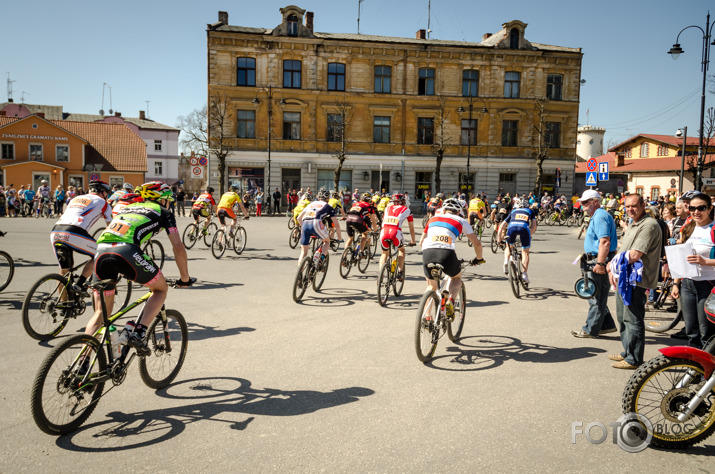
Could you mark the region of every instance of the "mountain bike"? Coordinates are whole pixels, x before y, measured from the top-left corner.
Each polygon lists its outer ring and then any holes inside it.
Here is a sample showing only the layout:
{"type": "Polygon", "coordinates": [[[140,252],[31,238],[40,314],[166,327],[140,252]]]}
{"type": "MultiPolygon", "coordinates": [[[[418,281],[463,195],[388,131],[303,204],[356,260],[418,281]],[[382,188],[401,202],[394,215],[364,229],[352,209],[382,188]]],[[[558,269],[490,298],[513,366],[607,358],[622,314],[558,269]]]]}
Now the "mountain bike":
{"type": "Polygon", "coordinates": [[[666,306],[666,302],[671,292],[673,284],[673,277],[669,274],[659,285],[658,288],[649,291],[657,291],[657,297],[652,303],[647,302],[645,309],[645,315],[644,319],[645,329],[650,332],[661,333],[669,330],[675,327],[682,319],[682,311],[678,311],[677,305],[674,301],[672,306],[666,306]]]}
{"type": "MultiPolygon", "coordinates": [[[[431,287],[427,288],[419,303],[415,331],[415,346],[418,359],[424,363],[429,362],[433,358],[439,339],[446,333],[451,341],[456,341],[460,336],[463,329],[467,303],[465,286],[463,282],[459,291],[451,303],[448,289],[451,278],[444,275],[444,267],[439,264],[432,263],[428,264],[433,279],[440,282],[439,291],[434,291],[431,287]]],[[[468,264],[474,265],[474,261],[459,260],[462,270],[468,264]]]]}
{"type": "MultiPolygon", "coordinates": [[[[8,253],[4,251],[0,251],[0,291],[3,291],[10,283],[14,275],[14,261],[8,253]]],[[[4,232],[0,236],[4,238],[4,232]]]]}
{"type": "Polygon", "coordinates": [[[293,228],[290,233],[289,238],[289,245],[291,249],[295,249],[300,241],[301,229],[297,227],[293,227],[293,228]]]}
{"type": "MultiPolygon", "coordinates": [[[[398,250],[394,247],[394,243],[389,240],[388,257],[385,263],[381,267],[378,273],[377,288],[377,297],[378,301],[381,306],[386,306],[391,287],[395,296],[400,296],[404,285],[404,273],[401,279],[398,278],[399,267],[398,260],[398,250]]],[[[404,244],[411,247],[415,244],[404,244]]]]}
{"type": "MultiPolygon", "coordinates": [[[[69,320],[82,315],[86,311],[88,294],[83,294],[74,290],[77,277],[76,272],[85,267],[86,261],[70,269],[66,275],[54,274],[49,274],[42,277],[31,287],[24,300],[21,311],[23,325],[28,335],[34,339],[41,341],[49,340],[57,336],[65,327],[69,320]]],[[[116,288],[115,302],[122,308],[126,307],[131,296],[132,282],[122,277],[118,282],[116,288]]]]}
{"type": "MultiPolygon", "coordinates": [[[[295,302],[300,302],[308,286],[312,285],[314,291],[318,292],[323,285],[329,264],[329,252],[322,256],[322,248],[325,243],[321,241],[312,256],[308,255],[304,257],[300,264],[294,281],[293,292],[293,298],[295,302]]],[[[321,240],[314,237],[310,239],[321,240]]]]}
{"type": "MultiPolygon", "coordinates": [[[[159,389],[168,386],[177,376],[184,362],[188,340],[188,330],[184,317],[177,310],[167,310],[164,306],[148,328],[144,339],[147,343],[148,349],[133,349],[127,345],[118,345],[111,340],[112,324],[129,311],[147,301],[152,293],[147,293],[125,308],[108,317],[103,292],[113,280],[103,280],[89,286],[99,292],[102,311],[102,327],[92,336],[84,334],[72,336],[64,340],[49,353],[40,366],[32,387],[30,399],[33,418],[40,430],[50,435],[61,435],[74,431],[88,419],[102,396],[124,381],[129,367],[135,358],[139,356],[138,369],[143,382],[150,388],[159,389]],[[105,382],[111,382],[113,386],[103,393],[105,382]]],[[[177,280],[166,280],[171,287],[176,287],[177,280]]],[[[143,314],[143,308],[134,322],[138,324],[143,314]]]]}
{"type": "Polygon", "coordinates": [[[583,234],[587,229],[588,228],[591,217],[591,216],[586,214],[583,219],[583,223],[581,225],[577,239],[580,239],[583,234]]]}
{"type": "Polygon", "coordinates": [[[567,219],[567,214],[568,212],[565,208],[559,211],[555,210],[548,215],[547,222],[548,226],[552,226],[557,223],[561,226],[565,224],[567,219]]]}
{"type": "Polygon", "coordinates": [[[160,241],[152,239],[146,242],[146,243],[142,249],[142,252],[146,255],[155,263],[161,268],[163,269],[165,258],[165,253],[164,248],[160,241]]]}
{"type": "Polygon", "coordinates": [[[517,299],[520,298],[520,286],[526,291],[528,291],[528,283],[524,282],[522,270],[522,262],[521,247],[517,240],[514,244],[509,244],[510,254],[510,258],[508,264],[508,277],[513,294],[517,299]]]}
{"type": "Polygon", "coordinates": [[[217,223],[212,222],[213,216],[213,212],[210,216],[209,223],[204,230],[202,222],[198,226],[195,222],[188,225],[183,233],[182,240],[187,249],[191,249],[199,239],[203,238],[204,244],[210,248],[213,241],[213,238],[218,229],[217,223]]]}
{"type": "Polygon", "coordinates": [[[370,251],[363,251],[358,242],[357,247],[353,247],[353,244],[347,246],[341,256],[339,272],[343,279],[347,279],[348,276],[352,267],[356,265],[358,268],[359,272],[364,274],[369,264],[370,260],[368,253],[370,251]]]}
{"type": "Polygon", "coordinates": [[[294,218],[292,211],[288,216],[289,217],[288,222],[288,228],[290,229],[294,229],[296,226],[297,228],[295,216],[294,218]]]}
{"type": "Polygon", "coordinates": [[[52,214],[52,208],[49,199],[45,199],[43,198],[38,205],[39,205],[39,209],[37,210],[36,217],[37,219],[41,216],[44,218],[49,218],[52,214]]]}
{"type": "Polygon", "coordinates": [[[502,251],[506,248],[506,244],[504,240],[500,241],[498,239],[498,225],[495,224],[495,227],[492,233],[490,241],[490,247],[492,252],[496,254],[498,250],[502,250],[502,251]]]}
{"type": "Polygon", "coordinates": [[[245,228],[240,223],[241,218],[238,215],[235,219],[235,224],[231,226],[228,226],[228,235],[226,235],[225,227],[216,232],[212,241],[211,248],[213,256],[217,259],[221,258],[227,249],[233,249],[236,254],[239,255],[244,251],[246,244],[247,236],[245,228]]]}
{"type": "Polygon", "coordinates": [[[380,230],[369,231],[367,249],[369,250],[370,258],[371,259],[376,255],[378,251],[379,240],[380,230]]]}

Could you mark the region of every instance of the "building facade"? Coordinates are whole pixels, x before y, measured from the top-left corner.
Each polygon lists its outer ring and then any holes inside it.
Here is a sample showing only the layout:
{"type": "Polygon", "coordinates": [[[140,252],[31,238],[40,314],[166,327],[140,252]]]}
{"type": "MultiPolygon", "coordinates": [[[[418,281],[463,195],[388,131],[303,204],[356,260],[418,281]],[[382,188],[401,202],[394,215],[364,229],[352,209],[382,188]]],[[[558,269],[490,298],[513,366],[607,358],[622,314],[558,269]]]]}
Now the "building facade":
{"type": "Polygon", "coordinates": [[[592,157],[597,157],[603,155],[604,138],[606,129],[602,127],[596,127],[587,125],[578,127],[578,130],[576,152],[579,159],[583,160],[587,160],[592,157]]]}
{"type": "MultiPolygon", "coordinates": [[[[333,176],[344,132],[347,156],[338,182],[341,189],[405,191],[418,198],[423,193],[463,189],[495,195],[499,190],[524,193],[533,189],[537,169],[533,156],[536,99],[546,99],[543,130],[551,149],[544,165],[544,189],[553,189],[555,169],[561,168],[561,184],[570,189],[573,183],[582,53],[578,49],[532,43],[525,38],[526,24],[519,21],[506,22],[498,33],[484,36],[480,43],[426,39],[424,30],[418,31],[415,39],[363,35],[313,32],[313,14],[294,6],[282,8],[280,23],[273,29],[230,26],[227,12],[219,12],[219,22],[207,26],[208,104],[217,98],[228,105],[222,132],[229,150],[225,170],[229,182],[244,188],[278,186],[283,192],[304,187],[333,189],[333,176]],[[435,189],[436,149],[442,147],[441,189],[435,189]]],[[[216,156],[209,156],[208,184],[218,188],[218,166],[216,156]]],[[[210,131],[216,139],[215,126],[209,126],[210,131]]]]}

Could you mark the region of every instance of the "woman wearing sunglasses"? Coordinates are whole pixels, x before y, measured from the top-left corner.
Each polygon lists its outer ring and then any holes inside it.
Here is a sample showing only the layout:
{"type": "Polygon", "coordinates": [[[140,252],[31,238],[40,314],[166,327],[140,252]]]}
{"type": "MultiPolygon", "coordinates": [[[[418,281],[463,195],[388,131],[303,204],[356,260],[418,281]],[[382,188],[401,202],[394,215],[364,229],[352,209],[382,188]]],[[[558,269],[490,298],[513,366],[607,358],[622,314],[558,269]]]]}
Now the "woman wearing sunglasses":
{"type": "Polygon", "coordinates": [[[711,198],[703,193],[698,193],[692,196],[689,206],[692,220],[681,229],[681,242],[691,242],[694,249],[694,254],[687,257],[687,262],[699,266],[700,273],[698,277],[690,278],[684,278],[673,285],[672,294],[674,298],[681,297],[681,305],[687,338],[689,346],[702,349],[707,342],[715,333],[715,324],[709,322],[703,308],[706,300],[715,284],[715,247],[713,231],[713,210],[711,198]]]}

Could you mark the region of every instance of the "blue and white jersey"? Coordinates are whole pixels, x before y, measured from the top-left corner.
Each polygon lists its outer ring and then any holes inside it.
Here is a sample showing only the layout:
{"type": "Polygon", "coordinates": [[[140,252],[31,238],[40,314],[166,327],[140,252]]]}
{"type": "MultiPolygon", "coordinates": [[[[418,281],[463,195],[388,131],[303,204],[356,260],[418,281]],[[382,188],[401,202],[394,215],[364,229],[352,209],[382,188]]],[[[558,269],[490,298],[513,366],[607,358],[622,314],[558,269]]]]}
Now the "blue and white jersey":
{"type": "Polygon", "coordinates": [[[316,201],[309,204],[302,212],[299,217],[299,219],[304,220],[310,220],[314,219],[321,220],[325,217],[331,217],[335,216],[335,209],[324,201],[316,201]]]}
{"type": "Polygon", "coordinates": [[[519,227],[528,229],[530,227],[530,223],[535,219],[535,214],[531,209],[527,208],[519,208],[512,210],[506,220],[504,221],[508,223],[508,228],[517,228],[519,227]]]}

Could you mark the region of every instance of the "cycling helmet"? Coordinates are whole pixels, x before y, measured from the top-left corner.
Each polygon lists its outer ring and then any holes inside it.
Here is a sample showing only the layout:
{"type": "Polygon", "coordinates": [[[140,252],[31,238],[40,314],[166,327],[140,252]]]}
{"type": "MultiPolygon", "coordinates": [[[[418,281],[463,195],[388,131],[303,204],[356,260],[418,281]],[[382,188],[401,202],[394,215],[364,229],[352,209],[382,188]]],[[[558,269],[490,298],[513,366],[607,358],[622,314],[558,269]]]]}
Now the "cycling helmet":
{"type": "Polygon", "coordinates": [[[360,199],[362,202],[366,202],[366,203],[370,202],[372,197],[370,193],[368,192],[366,192],[361,194],[360,199]]]}
{"type": "Polygon", "coordinates": [[[142,185],[140,193],[141,197],[146,200],[150,200],[154,201],[162,199],[172,200],[173,196],[172,192],[169,186],[164,183],[156,181],[152,181],[154,182],[149,182],[142,185]]]}
{"type": "Polygon", "coordinates": [[[124,195],[117,200],[121,202],[132,203],[143,202],[144,200],[140,194],[136,194],[136,193],[131,192],[124,195]]]}
{"type": "Polygon", "coordinates": [[[513,202],[513,208],[516,209],[520,208],[524,208],[524,202],[519,198],[515,198],[513,202]]]}
{"type": "Polygon", "coordinates": [[[48,181],[44,179],[42,181],[41,179],[41,184],[45,185],[48,184],[48,181]]]}
{"type": "Polygon", "coordinates": [[[443,200],[444,198],[444,194],[440,192],[441,193],[438,193],[435,197],[438,199],[443,200]]]}
{"type": "Polygon", "coordinates": [[[130,183],[126,182],[123,185],[123,189],[124,189],[131,193],[134,189],[134,188],[130,183]]]}
{"type": "Polygon", "coordinates": [[[398,204],[405,205],[406,201],[404,194],[399,193],[395,193],[392,197],[392,202],[398,204]]]}
{"type": "Polygon", "coordinates": [[[322,201],[326,201],[330,198],[330,194],[327,190],[323,189],[321,189],[317,194],[317,200],[322,201]]]}
{"type": "Polygon", "coordinates": [[[333,192],[332,194],[332,198],[336,199],[340,199],[340,194],[337,192],[333,192]]]}
{"type": "Polygon", "coordinates": [[[442,208],[445,212],[449,212],[453,214],[456,214],[464,218],[464,208],[458,200],[451,198],[444,201],[442,208]]]}
{"type": "Polygon", "coordinates": [[[98,193],[103,191],[108,194],[112,191],[111,190],[110,186],[105,182],[103,181],[98,180],[94,181],[90,181],[89,183],[89,187],[91,193],[92,192],[98,193]]]}
{"type": "Polygon", "coordinates": [[[234,185],[232,185],[229,187],[229,191],[234,192],[234,193],[238,191],[238,187],[234,185]]]}
{"type": "Polygon", "coordinates": [[[312,199],[311,195],[308,193],[304,193],[301,197],[300,199],[302,200],[306,200],[311,201],[312,199]]]}
{"type": "Polygon", "coordinates": [[[214,190],[215,189],[211,187],[207,187],[205,191],[206,192],[210,194],[213,194],[214,190]]]}

